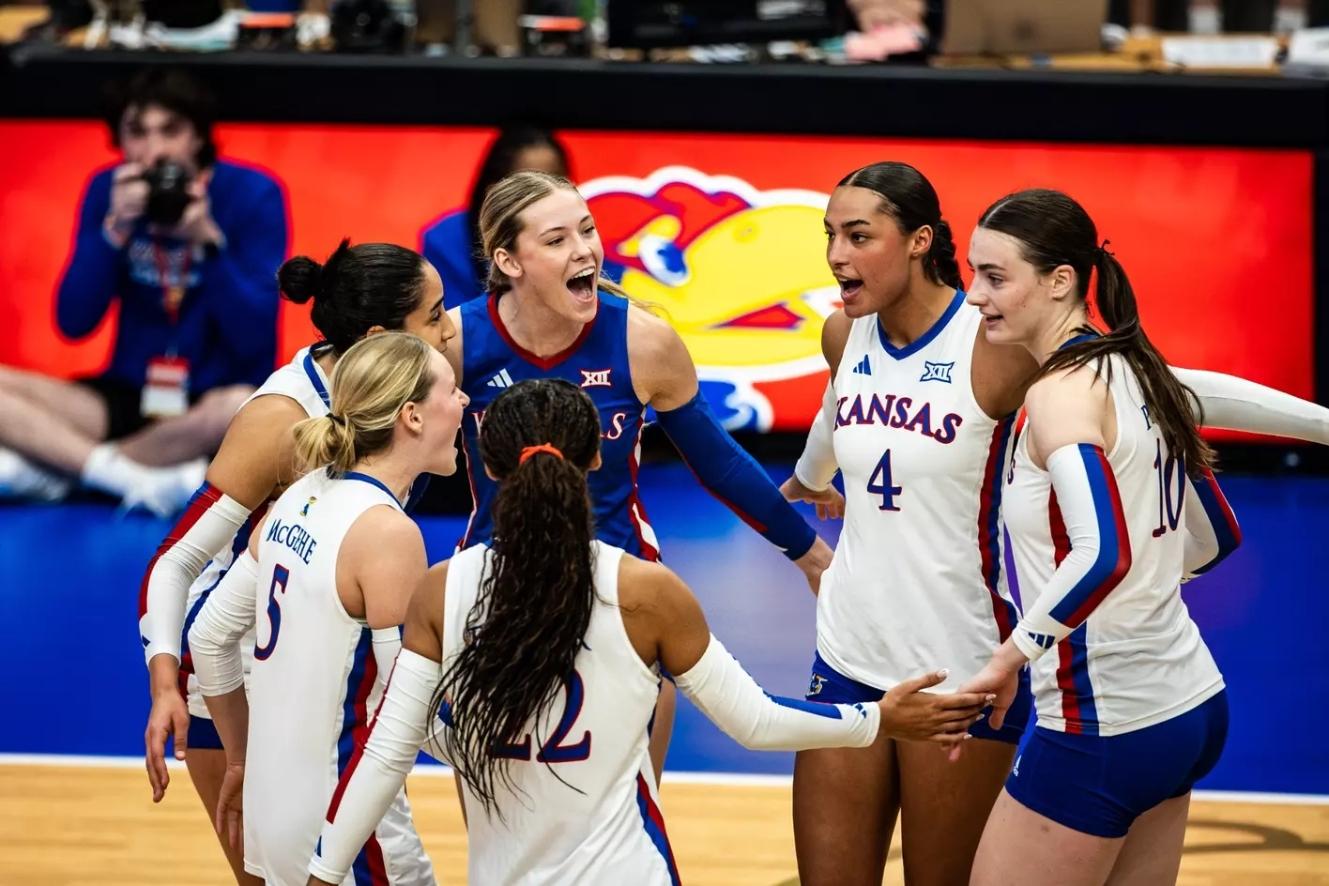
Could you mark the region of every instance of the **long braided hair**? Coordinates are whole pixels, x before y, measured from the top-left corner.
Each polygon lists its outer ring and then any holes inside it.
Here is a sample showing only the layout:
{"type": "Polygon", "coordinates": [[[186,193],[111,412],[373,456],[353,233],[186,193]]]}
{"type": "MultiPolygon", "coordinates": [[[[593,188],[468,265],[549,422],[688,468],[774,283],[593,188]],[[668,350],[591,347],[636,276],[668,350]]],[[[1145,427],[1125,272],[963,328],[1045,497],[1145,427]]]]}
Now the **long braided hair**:
{"type": "MultiPolygon", "coordinates": [[[[572,673],[595,603],[593,549],[594,519],[585,476],[598,455],[601,431],[598,414],[590,398],[574,384],[557,378],[522,381],[501,393],[484,413],[480,443],[482,462],[500,484],[493,505],[492,555],[464,630],[465,643],[459,654],[448,662],[432,703],[433,711],[449,704],[452,728],[445,736],[445,748],[456,771],[487,812],[494,811],[500,786],[515,787],[509,771],[513,746],[522,745],[534,722],[537,727],[572,673]]],[[[532,747],[541,747],[547,736],[531,735],[532,747]]]]}

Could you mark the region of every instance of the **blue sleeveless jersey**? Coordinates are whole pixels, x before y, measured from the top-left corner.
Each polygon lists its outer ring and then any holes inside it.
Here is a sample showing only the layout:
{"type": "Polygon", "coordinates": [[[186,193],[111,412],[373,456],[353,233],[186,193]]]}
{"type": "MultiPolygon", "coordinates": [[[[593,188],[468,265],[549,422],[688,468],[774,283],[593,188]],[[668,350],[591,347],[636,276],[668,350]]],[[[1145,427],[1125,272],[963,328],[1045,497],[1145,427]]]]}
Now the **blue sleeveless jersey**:
{"type": "Polygon", "coordinates": [[[628,356],[627,323],[629,304],[625,299],[601,292],[596,316],[566,351],[547,357],[538,357],[517,344],[499,318],[497,297],[477,298],[461,305],[463,353],[463,389],[470,400],[463,423],[463,444],[467,453],[468,473],[475,504],[461,548],[489,542],[492,534],[491,508],[498,485],[485,474],[479,451],[479,432],[485,409],[504,389],[526,379],[561,378],[578,385],[590,396],[600,414],[602,467],[587,474],[598,539],[646,559],[658,559],[656,539],[639,500],[636,478],[645,408],[633,389],[628,356]]]}

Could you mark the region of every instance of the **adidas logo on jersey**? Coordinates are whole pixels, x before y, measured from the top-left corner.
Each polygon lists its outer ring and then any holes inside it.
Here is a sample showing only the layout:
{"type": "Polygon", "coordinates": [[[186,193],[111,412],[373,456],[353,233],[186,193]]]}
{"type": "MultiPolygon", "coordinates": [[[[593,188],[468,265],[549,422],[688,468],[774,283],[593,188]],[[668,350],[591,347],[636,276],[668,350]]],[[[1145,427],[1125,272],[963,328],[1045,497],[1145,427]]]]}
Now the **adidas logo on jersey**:
{"type": "Polygon", "coordinates": [[[1055,638],[1051,635],[1037,633],[1026,631],[1026,635],[1037,645],[1041,648],[1046,649],[1050,649],[1055,643],[1055,638]]]}
{"type": "Polygon", "coordinates": [[[514,382],[505,368],[504,368],[487,382],[487,387],[504,388],[512,386],[514,382]]]}
{"type": "Polygon", "coordinates": [[[861,361],[853,368],[852,373],[857,374],[861,374],[870,376],[872,373],[868,355],[864,355],[861,361]]]}
{"type": "Polygon", "coordinates": [[[954,361],[947,363],[938,363],[929,361],[925,361],[925,365],[923,374],[920,379],[921,382],[932,381],[940,381],[948,384],[952,383],[951,373],[954,366],[954,361]]]}

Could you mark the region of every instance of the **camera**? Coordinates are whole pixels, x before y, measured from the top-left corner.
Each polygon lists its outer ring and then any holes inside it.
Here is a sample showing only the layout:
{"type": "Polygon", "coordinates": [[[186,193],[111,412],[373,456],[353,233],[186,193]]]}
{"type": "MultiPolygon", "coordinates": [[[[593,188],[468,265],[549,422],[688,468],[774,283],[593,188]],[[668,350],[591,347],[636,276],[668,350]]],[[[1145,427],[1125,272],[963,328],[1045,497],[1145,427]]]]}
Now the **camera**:
{"type": "Polygon", "coordinates": [[[143,180],[150,186],[145,215],[150,222],[165,226],[171,226],[178,223],[192,198],[187,189],[191,181],[190,173],[184,166],[169,160],[162,160],[144,172],[143,180]]]}

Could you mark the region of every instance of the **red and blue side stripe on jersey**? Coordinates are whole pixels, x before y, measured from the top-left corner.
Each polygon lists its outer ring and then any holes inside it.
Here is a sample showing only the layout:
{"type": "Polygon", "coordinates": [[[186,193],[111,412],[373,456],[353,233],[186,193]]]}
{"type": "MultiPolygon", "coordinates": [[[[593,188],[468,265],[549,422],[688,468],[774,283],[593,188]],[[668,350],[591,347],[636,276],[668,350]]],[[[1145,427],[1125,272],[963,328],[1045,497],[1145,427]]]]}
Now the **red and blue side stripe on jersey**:
{"type": "MultiPolygon", "coordinates": [[[[1068,733],[1098,735],[1097,716],[1092,683],[1087,669],[1087,626],[1081,625],[1069,636],[1057,644],[1058,666],[1056,673],[1057,684],[1062,694],[1062,714],[1068,733]]],[[[1049,497],[1049,522],[1054,551],[1054,563],[1058,568],[1069,552],[1071,547],[1054,490],[1049,497]]]]}
{"type": "Polygon", "coordinates": [[[1241,544],[1242,538],[1240,529],[1234,514],[1211,470],[1205,467],[1199,479],[1193,482],[1193,486],[1199,500],[1213,528],[1218,546],[1218,551],[1215,557],[1207,563],[1193,570],[1193,574],[1203,574],[1211,569],[1230,554],[1241,544]]]}
{"type": "MultiPolygon", "coordinates": [[[[345,789],[361,759],[369,733],[370,717],[367,707],[368,699],[377,678],[377,664],[373,653],[372,632],[367,628],[363,628],[353,655],[352,667],[348,675],[344,697],[342,730],[337,743],[339,783],[330,802],[326,818],[329,823],[333,821],[345,789]]],[[[386,886],[388,882],[383,854],[375,834],[372,832],[352,865],[352,872],[356,886],[386,886]]]]}
{"type": "Polygon", "coordinates": [[[1013,414],[997,422],[993,432],[981,487],[978,523],[978,537],[983,579],[988,591],[1000,638],[1003,642],[1009,635],[1019,619],[1012,604],[1001,596],[999,586],[1002,562],[1001,550],[1000,511],[1005,468],[1015,419],[1013,414]]]}
{"type": "Polygon", "coordinates": [[[1098,721],[1093,688],[1088,669],[1087,625],[1082,624],[1057,645],[1058,665],[1056,675],[1057,683],[1062,695],[1062,712],[1066,733],[1094,736],[1099,734],[1098,721]]]}
{"type": "Polygon", "coordinates": [[[680,878],[670,843],[666,831],[663,817],[642,774],[637,774],[637,800],[644,827],[649,837],[663,858],[670,876],[672,886],[679,886],[680,878]]]}

